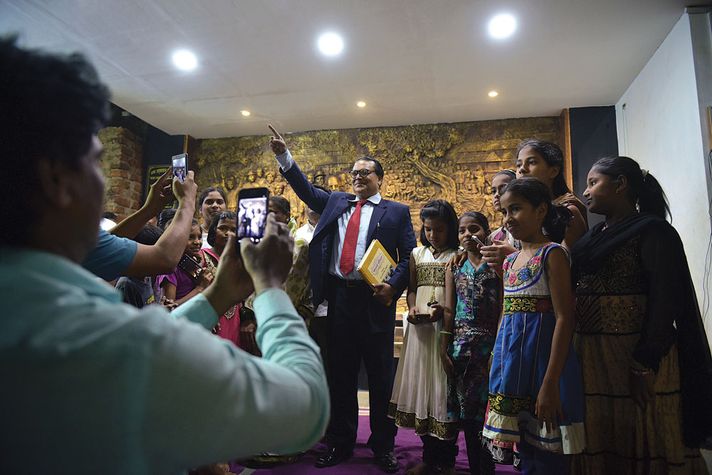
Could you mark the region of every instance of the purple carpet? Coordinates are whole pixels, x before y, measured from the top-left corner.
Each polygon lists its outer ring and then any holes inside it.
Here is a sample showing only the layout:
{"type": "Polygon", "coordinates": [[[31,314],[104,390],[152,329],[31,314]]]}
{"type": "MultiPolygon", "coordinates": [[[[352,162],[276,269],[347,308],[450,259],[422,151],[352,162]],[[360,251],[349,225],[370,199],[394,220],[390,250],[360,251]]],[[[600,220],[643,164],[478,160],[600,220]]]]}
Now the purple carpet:
{"type": "MultiPolygon", "coordinates": [[[[359,424],[357,442],[353,457],[348,461],[334,467],[318,469],[313,466],[319,454],[325,450],[325,445],[319,443],[293,464],[283,465],[267,469],[258,469],[254,471],[254,475],[280,474],[327,475],[333,474],[356,475],[380,475],[384,473],[374,464],[371,450],[365,445],[370,433],[368,416],[359,416],[359,424]]],[[[401,465],[401,473],[420,462],[422,454],[422,444],[420,438],[416,436],[412,430],[399,429],[396,439],[395,454],[401,465]]],[[[465,474],[469,473],[464,437],[461,433],[458,443],[460,448],[456,463],[457,474],[465,474]]],[[[496,474],[518,474],[511,466],[497,465],[496,474]]],[[[234,473],[241,473],[238,469],[234,473]]]]}

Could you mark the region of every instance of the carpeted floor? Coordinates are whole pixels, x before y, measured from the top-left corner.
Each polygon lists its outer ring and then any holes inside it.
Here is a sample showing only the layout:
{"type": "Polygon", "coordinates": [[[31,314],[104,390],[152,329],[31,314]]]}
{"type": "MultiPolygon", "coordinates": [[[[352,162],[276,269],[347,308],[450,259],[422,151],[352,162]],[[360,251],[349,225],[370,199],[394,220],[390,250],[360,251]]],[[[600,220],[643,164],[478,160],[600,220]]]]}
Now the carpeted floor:
{"type": "MultiPolygon", "coordinates": [[[[322,444],[318,444],[305,454],[295,463],[271,468],[254,470],[246,469],[241,470],[233,468],[234,473],[261,475],[274,474],[285,475],[289,474],[304,475],[378,475],[383,473],[373,462],[371,450],[366,447],[366,442],[370,433],[368,416],[360,414],[357,442],[353,457],[348,461],[334,467],[318,469],[313,466],[318,456],[326,447],[322,444]]],[[[401,473],[420,462],[422,453],[422,445],[420,439],[410,430],[399,429],[396,439],[395,454],[401,465],[401,473]]],[[[469,474],[464,438],[461,434],[459,442],[460,452],[457,458],[456,468],[458,474],[469,474]]],[[[498,465],[496,474],[518,474],[511,466],[498,465]]]]}

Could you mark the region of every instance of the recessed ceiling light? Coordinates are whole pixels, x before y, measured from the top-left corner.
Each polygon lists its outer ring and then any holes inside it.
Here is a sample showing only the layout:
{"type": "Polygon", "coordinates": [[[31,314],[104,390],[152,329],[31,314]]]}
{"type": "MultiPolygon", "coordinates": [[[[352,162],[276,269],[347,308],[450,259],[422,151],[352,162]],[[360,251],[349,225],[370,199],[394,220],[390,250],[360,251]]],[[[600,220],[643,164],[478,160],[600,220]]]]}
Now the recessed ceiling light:
{"type": "Polygon", "coordinates": [[[517,27],[517,20],[510,14],[498,14],[491,19],[488,24],[488,30],[491,37],[497,39],[503,39],[507,38],[513,34],[517,27]]]}
{"type": "Polygon", "coordinates": [[[357,107],[361,108],[365,108],[366,106],[366,102],[362,101],[359,101],[356,103],[357,107]]]}
{"type": "Polygon", "coordinates": [[[173,64],[179,69],[183,71],[190,71],[194,70],[197,66],[197,59],[194,53],[188,50],[182,49],[183,50],[178,50],[173,53],[172,58],[173,64]]]}
{"type": "Polygon", "coordinates": [[[492,90],[488,92],[488,95],[490,98],[494,98],[498,96],[499,94],[496,90],[492,90]]]}
{"type": "Polygon", "coordinates": [[[343,39],[338,33],[328,32],[319,36],[317,43],[318,48],[321,53],[326,56],[333,57],[339,55],[343,51],[344,45],[343,39]]]}
{"type": "Polygon", "coordinates": [[[251,114],[252,113],[248,110],[241,110],[241,112],[242,116],[247,117],[249,117],[251,114]]]}

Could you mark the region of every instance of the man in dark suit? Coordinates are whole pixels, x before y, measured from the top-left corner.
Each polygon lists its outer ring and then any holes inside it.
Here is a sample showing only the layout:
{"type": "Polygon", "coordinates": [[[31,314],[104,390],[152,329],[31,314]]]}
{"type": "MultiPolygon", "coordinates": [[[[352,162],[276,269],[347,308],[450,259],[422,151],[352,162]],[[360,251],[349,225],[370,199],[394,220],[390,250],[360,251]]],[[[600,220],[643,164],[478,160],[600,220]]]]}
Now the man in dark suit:
{"type": "Polygon", "coordinates": [[[310,277],[315,305],[328,300],[329,381],[332,409],[327,435],[328,451],[317,460],[316,467],[335,466],[350,457],[355,444],[358,419],[357,382],[362,358],[368,375],[371,436],[368,443],[374,453],[377,464],[386,472],[393,473],[398,470],[398,463],[393,454],[396,426],[386,415],[393,384],[393,352],[396,300],[407,286],[409,278],[409,260],[411,252],[416,243],[409,208],[403,204],[383,199],[379,192],[383,177],[383,169],[377,160],[367,157],[357,160],[351,171],[354,194],[335,191],[328,193],[313,186],[295,163],[279,133],[270,126],[274,135],[270,143],[284,176],[300,199],[311,209],[321,214],[310,245],[310,277]],[[368,246],[376,238],[398,264],[388,281],[370,288],[356,269],[368,246]]]}

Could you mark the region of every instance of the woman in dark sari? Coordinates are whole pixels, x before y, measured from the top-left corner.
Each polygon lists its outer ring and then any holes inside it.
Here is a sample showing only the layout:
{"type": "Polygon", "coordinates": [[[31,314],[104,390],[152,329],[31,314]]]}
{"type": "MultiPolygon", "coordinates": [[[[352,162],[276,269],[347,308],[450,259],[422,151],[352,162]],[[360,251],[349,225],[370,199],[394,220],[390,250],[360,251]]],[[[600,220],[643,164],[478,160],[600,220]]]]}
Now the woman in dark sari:
{"type": "Polygon", "coordinates": [[[591,212],[604,215],[606,220],[593,228],[577,242],[572,251],[577,303],[577,327],[574,342],[582,363],[586,409],[586,450],[573,458],[572,474],[672,474],[707,473],[699,448],[712,433],[712,360],[682,243],[677,232],[665,219],[669,210],[664,193],[656,179],[627,156],[600,159],[588,173],[585,195],[591,212]]]}

